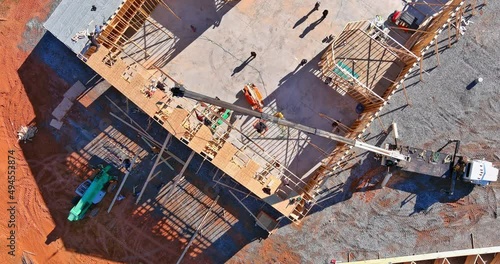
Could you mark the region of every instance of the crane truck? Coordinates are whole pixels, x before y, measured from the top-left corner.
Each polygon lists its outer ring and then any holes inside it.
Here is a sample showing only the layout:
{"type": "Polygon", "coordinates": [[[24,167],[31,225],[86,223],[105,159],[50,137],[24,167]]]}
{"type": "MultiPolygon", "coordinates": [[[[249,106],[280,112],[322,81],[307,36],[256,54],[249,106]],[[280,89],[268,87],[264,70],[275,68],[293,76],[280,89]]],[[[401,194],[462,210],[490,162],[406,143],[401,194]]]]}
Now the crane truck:
{"type": "Polygon", "coordinates": [[[116,177],[111,175],[107,172],[112,168],[110,164],[105,167],[101,167],[100,169],[94,177],[92,181],[88,179],[79,185],[75,192],[79,195],[75,197],[74,201],[75,205],[70,211],[68,218],[69,221],[76,221],[80,220],[84,218],[87,212],[92,206],[101,202],[105,195],[110,182],[115,181],[116,177]]]}
{"type": "Polygon", "coordinates": [[[390,167],[397,167],[403,170],[443,178],[447,172],[449,172],[447,177],[451,179],[451,184],[449,192],[452,196],[456,179],[478,185],[485,186],[498,180],[499,169],[494,167],[492,163],[488,161],[475,159],[471,160],[466,157],[457,155],[460,143],[458,140],[453,140],[447,143],[456,143],[454,154],[441,153],[440,151],[431,151],[407,146],[403,146],[388,144],[383,148],[371,145],[361,141],[344,137],[327,131],[299,124],[262,112],[252,110],[187,90],[183,86],[170,88],[174,97],[184,97],[229,109],[242,114],[255,117],[264,120],[280,125],[296,129],[306,133],[326,138],[375,153],[377,157],[381,157],[382,165],[390,167]]]}

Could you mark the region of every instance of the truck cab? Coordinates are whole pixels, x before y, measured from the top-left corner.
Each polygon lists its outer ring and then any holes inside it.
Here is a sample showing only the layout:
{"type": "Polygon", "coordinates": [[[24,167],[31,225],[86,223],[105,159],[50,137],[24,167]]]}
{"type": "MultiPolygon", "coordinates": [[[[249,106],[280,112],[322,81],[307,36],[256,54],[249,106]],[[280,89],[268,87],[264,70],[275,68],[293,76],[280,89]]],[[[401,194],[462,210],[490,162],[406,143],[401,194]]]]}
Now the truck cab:
{"type": "Polygon", "coordinates": [[[463,176],[463,180],[477,185],[485,186],[492,182],[496,182],[498,179],[499,169],[495,168],[491,162],[484,160],[472,160],[466,164],[465,171],[463,176]]]}
{"type": "MultiPolygon", "coordinates": [[[[87,180],[80,184],[76,190],[75,193],[81,197],[82,197],[90,186],[92,182],[90,179],[87,179],[87,180]]],[[[92,201],[93,204],[97,204],[102,201],[106,193],[104,190],[101,190],[94,198],[92,201]]]]}

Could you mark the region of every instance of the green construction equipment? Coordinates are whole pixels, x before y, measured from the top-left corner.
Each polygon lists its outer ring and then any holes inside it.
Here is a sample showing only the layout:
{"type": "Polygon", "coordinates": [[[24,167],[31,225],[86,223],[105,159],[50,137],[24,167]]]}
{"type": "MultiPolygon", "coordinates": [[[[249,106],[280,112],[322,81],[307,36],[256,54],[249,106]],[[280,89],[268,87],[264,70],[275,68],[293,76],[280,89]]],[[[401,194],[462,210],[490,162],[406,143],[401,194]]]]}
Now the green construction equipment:
{"type": "Polygon", "coordinates": [[[76,205],[72,208],[68,217],[68,221],[77,221],[83,219],[86,213],[92,205],[100,202],[103,198],[106,192],[105,188],[109,182],[114,180],[117,178],[108,174],[108,171],[112,168],[110,164],[102,169],[97,173],[92,181],[88,180],[84,182],[77,188],[76,193],[81,197],[76,205]]]}

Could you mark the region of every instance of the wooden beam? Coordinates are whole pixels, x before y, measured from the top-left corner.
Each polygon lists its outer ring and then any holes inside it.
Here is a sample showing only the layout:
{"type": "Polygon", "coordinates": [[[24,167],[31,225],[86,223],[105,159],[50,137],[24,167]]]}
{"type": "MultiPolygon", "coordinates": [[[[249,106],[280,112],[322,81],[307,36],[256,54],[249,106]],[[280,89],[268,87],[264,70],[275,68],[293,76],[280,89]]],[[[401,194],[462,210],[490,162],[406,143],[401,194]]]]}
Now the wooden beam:
{"type": "MultiPolygon", "coordinates": [[[[172,181],[173,181],[173,183],[170,187],[168,191],[167,190],[166,195],[165,196],[167,200],[171,195],[176,186],[180,181],[183,177],[183,175],[195,153],[197,152],[193,151],[192,151],[190,155],[184,165],[180,172],[176,175],[172,181]]],[[[159,157],[162,152],[160,150],[159,157]]],[[[170,133],[169,135],[171,135],[170,133]]]]}
{"type": "Polygon", "coordinates": [[[452,23],[448,22],[448,28],[447,26],[448,30],[448,48],[451,48],[451,24],[452,23]]]}
{"type": "Polygon", "coordinates": [[[412,56],[413,54],[414,53],[409,53],[404,50],[389,46],[386,45],[386,49],[399,53],[398,58],[402,60],[405,64],[410,64],[414,61],[410,59],[416,59],[412,56]],[[405,56],[405,55],[408,56],[412,57],[410,58],[403,57],[405,56]]]}
{"type": "Polygon", "coordinates": [[[467,257],[464,263],[465,264],[476,264],[476,261],[478,257],[478,255],[471,255],[467,256],[467,257]]]}
{"type": "Polygon", "coordinates": [[[181,20],[182,19],[178,16],[177,15],[167,4],[162,1],[164,0],[159,0],[160,4],[163,6],[173,14],[177,19],[181,20]]]}
{"type": "MultiPolygon", "coordinates": [[[[385,45],[375,39],[363,30],[359,29],[357,29],[372,40],[376,42],[378,44],[383,48],[387,48],[388,45],[385,45]]],[[[390,49],[389,52],[391,52],[394,56],[398,57],[398,55],[393,52],[390,49]]],[[[381,34],[385,34],[384,32],[380,32],[381,34]]]]}
{"type": "Polygon", "coordinates": [[[380,31],[384,34],[385,34],[385,36],[389,38],[395,43],[403,49],[409,53],[414,57],[417,59],[418,59],[417,55],[416,55],[405,47],[405,46],[401,44],[396,40],[390,36],[390,35],[386,33],[381,29],[374,24],[373,24],[375,28],[380,31]]]}
{"type": "Polygon", "coordinates": [[[106,42],[117,49],[124,54],[125,54],[125,56],[132,60],[138,65],[143,68],[147,71],[148,69],[141,63],[135,59],[130,55],[126,52],[124,48],[120,46],[115,43],[112,42],[108,39],[106,38],[102,40],[102,41],[106,42]]]}
{"type": "Polygon", "coordinates": [[[420,76],[420,81],[423,81],[423,60],[422,58],[419,62],[419,67],[420,65],[419,69],[420,68],[419,72],[420,76]]]}
{"type": "MultiPolygon", "coordinates": [[[[129,118],[130,122],[137,126],[143,133],[146,133],[146,131],[137,123],[128,115],[128,113],[123,110],[114,102],[106,95],[105,94],[105,98],[114,106],[123,114],[129,118]]],[[[128,105],[128,98],[127,100],[127,107],[128,105]]]]}
{"type": "Polygon", "coordinates": [[[435,43],[435,52],[437,60],[438,67],[440,64],[439,51],[438,42],[436,38],[435,43]]]}
{"type": "Polygon", "coordinates": [[[362,264],[399,263],[423,261],[428,260],[432,260],[440,258],[447,258],[467,256],[473,255],[474,257],[480,254],[490,254],[500,252],[500,246],[496,247],[482,248],[474,249],[470,249],[453,251],[433,253],[427,254],[407,256],[390,258],[383,259],[367,260],[363,261],[349,262],[352,264],[362,264]]]}
{"type": "Polygon", "coordinates": [[[500,252],[498,253],[496,253],[490,264],[500,264],[500,252]]]}
{"type": "MultiPolygon", "coordinates": [[[[335,64],[335,67],[339,69],[342,72],[347,75],[351,78],[362,87],[363,87],[365,91],[367,91],[377,99],[383,101],[381,102],[385,102],[385,100],[377,94],[367,87],[362,83],[348,71],[340,67],[339,68],[337,64],[335,64]]],[[[367,97],[365,98],[373,102],[370,97],[367,97]]],[[[352,87],[355,87],[353,84],[352,87]]]]}
{"type": "Polygon", "coordinates": [[[158,29],[173,39],[174,37],[171,33],[167,31],[163,28],[157,25],[155,21],[151,21],[147,16],[146,19],[149,22],[158,29]]]}
{"type": "Polygon", "coordinates": [[[139,195],[136,201],[136,204],[138,204],[152,176],[158,164],[163,152],[164,152],[165,149],[173,134],[169,133],[166,138],[159,153],[155,162],[153,165],[152,169],[151,169],[149,174],[139,195]]]}
{"type": "Polygon", "coordinates": [[[379,122],[380,125],[383,130],[384,133],[387,134],[388,134],[388,132],[385,127],[382,121],[381,120],[379,115],[376,116],[376,117],[379,122]]]}
{"type": "Polygon", "coordinates": [[[435,260],[434,263],[435,264],[450,264],[448,260],[446,259],[448,258],[439,258],[435,260]]]}
{"type": "MultiPolygon", "coordinates": [[[[159,147],[161,146],[161,143],[160,143],[152,138],[149,134],[141,131],[114,114],[110,112],[110,115],[117,119],[130,128],[134,130],[144,139],[145,139],[159,147]]],[[[183,165],[186,163],[181,159],[169,151],[167,150],[165,150],[165,154],[166,153],[171,157],[173,158],[178,162],[183,165]]]]}
{"type": "MultiPolygon", "coordinates": [[[[172,38],[174,38],[174,36],[169,32],[164,29],[156,24],[156,21],[153,21],[149,19],[150,15],[146,11],[141,8],[139,10],[145,17],[146,21],[148,21],[149,22],[159,30],[166,34],[167,35],[172,38]]],[[[160,2],[162,2],[161,0],[160,2]]],[[[145,23],[144,24],[145,26],[145,23]]]]}
{"type": "Polygon", "coordinates": [[[320,117],[326,118],[327,119],[331,121],[332,122],[338,123],[337,124],[338,126],[346,131],[351,131],[353,130],[349,127],[340,122],[339,122],[335,119],[327,115],[322,113],[318,113],[320,117]]]}
{"type": "MultiPolygon", "coordinates": [[[[430,33],[434,33],[435,32],[431,32],[422,30],[407,28],[404,28],[404,30],[406,30],[416,32],[428,34],[430,33]]],[[[401,29],[400,27],[390,26],[388,26],[388,28],[395,29],[401,29]]]]}
{"type": "MultiPolygon", "coordinates": [[[[161,157],[161,161],[162,160],[159,164],[164,163],[173,171],[174,169],[168,162],[167,160],[171,158],[171,156],[170,156],[166,158],[161,157]]],[[[150,142],[143,137],[140,138],[143,140],[152,150],[153,148],[153,147],[150,142]]],[[[151,178],[153,178],[157,175],[155,175],[151,178]]],[[[157,155],[159,154],[154,154],[157,155]]]]}
{"type": "Polygon", "coordinates": [[[198,226],[195,232],[192,236],[189,242],[185,248],[181,255],[176,263],[179,264],[180,264],[183,258],[187,252],[191,245],[194,240],[198,234],[202,226],[210,212],[211,212],[214,205],[218,203],[217,202],[219,198],[219,196],[218,195],[212,204],[208,209],[206,213],[198,225],[198,226]]]}
{"type": "Polygon", "coordinates": [[[411,106],[412,106],[412,103],[409,99],[409,95],[408,97],[404,82],[401,83],[401,84],[406,100],[408,105],[411,106]]]}
{"type": "MultiPolygon", "coordinates": [[[[418,2],[406,2],[406,4],[411,5],[419,5],[436,6],[444,6],[447,4],[443,3],[439,3],[439,4],[434,3],[418,2]]],[[[449,6],[461,6],[458,4],[454,4],[456,5],[449,4],[451,5],[446,5],[449,6]]]]}
{"type": "Polygon", "coordinates": [[[107,211],[109,214],[111,210],[123,187],[133,167],[138,156],[140,152],[138,152],[133,159],[129,168],[128,170],[127,168],[127,172],[124,177],[124,178],[121,183],[107,211]]]}

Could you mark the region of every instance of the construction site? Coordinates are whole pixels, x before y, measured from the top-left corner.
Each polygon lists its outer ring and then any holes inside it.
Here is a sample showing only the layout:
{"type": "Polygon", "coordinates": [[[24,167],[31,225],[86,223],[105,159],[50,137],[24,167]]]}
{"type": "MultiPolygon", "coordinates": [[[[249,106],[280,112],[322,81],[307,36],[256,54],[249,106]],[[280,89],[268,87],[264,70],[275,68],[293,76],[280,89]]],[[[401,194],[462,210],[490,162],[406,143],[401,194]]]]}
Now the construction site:
{"type": "Polygon", "coordinates": [[[1,186],[6,208],[0,216],[16,223],[4,221],[0,231],[11,242],[1,253],[2,263],[433,263],[500,264],[499,194],[500,138],[499,47],[500,5],[497,1],[455,0],[326,1],[198,0],[114,0],[105,1],[39,0],[0,1],[1,59],[5,69],[1,75],[2,163],[1,173],[9,176],[9,186],[1,186]]]}

